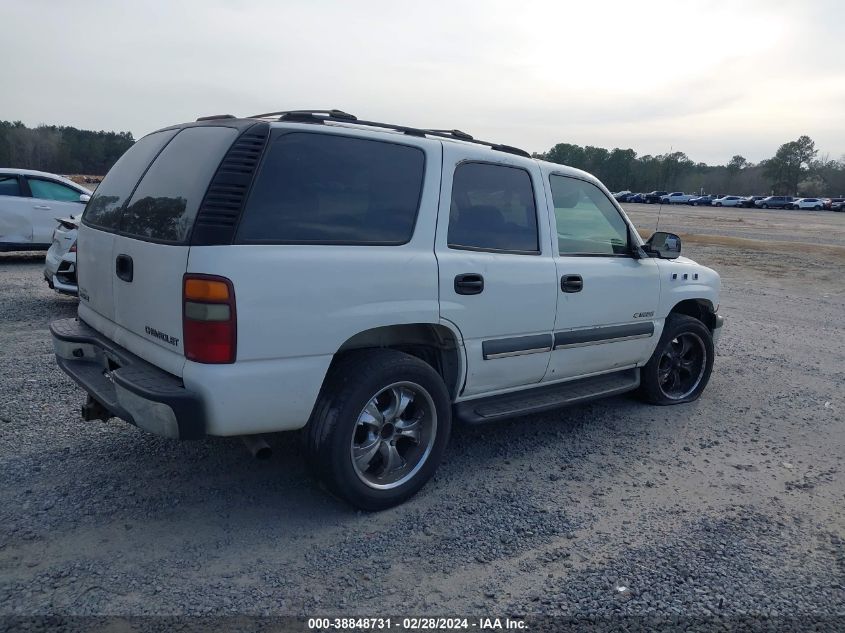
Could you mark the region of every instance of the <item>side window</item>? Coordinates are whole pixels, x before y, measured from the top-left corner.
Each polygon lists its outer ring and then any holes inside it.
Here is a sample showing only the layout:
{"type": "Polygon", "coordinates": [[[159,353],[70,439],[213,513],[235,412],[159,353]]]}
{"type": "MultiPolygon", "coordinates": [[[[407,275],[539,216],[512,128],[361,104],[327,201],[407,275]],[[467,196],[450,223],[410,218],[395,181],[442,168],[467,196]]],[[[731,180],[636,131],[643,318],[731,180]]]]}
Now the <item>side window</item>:
{"type": "Polygon", "coordinates": [[[202,126],[183,129],[164,148],[155,159],[141,179],[124,210],[120,222],[120,231],[131,236],[171,242],[181,242],[187,239],[205,192],[223,156],[237,136],[237,130],[227,127],[202,126]]]}
{"type": "Polygon", "coordinates": [[[539,253],[537,218],[534,193],[529,173],[523,169],[506,166],[483,163],[462,163],[457,166],[454,173],[448,234],[448,245],[453,248],[496,250],[532,254],[539,253]]]}
{"type": "Polygon", "coordinates": [[[20,196],[21,194],[18,177],[13,174],[0,174],[0,196],[20,196]]]}
{"type": "Polygon", "coordinates": [[[419,148],[401,144],[336,135],[295,132],[283,134],[271,141],[246,206],[237,234],[237,243],[292,243],[370,245],[397,245],[407,243],[412,237],[421,197],[426,154],[419,148]]]}
{"type": "Polygon", "coordinates": [[[79,202],[80,192],[68,186],[52,181],[29,177],[27,179],[31,192],[33,198],[49,200],[75,202],[79,202]]]}
{"type": "Polygon", "coordinates": [[[599,188],[590,183],[574,178],[551,174],[550,180],[557,224],[559,255],[629,255],[628,236],[628,226],[615,207],[599,188]]]}

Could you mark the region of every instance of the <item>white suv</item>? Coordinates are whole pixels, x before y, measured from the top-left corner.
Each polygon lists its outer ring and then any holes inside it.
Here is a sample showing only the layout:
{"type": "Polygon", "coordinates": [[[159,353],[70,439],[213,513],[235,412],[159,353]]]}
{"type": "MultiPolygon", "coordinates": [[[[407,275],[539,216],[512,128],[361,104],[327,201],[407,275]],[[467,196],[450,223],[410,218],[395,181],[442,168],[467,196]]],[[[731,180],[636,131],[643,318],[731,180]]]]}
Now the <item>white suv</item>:
{"type": "Polygon", "coordinates": [[[821,210],[824,204],[822,200],[818,198],[800,198],[792,201],[791,208],[794,210],[804,209],[821,210]]]}
{"type": "Polygon", "coordinates": [[[464,133],[361,121],[341,111],[294,111],[240,118],[221,116],[167,128],[140,139],[113,167],[86,207],[78,237],[79,318],[54,322],[51,327],[58,364],[89,393],[84,419],[117,417],[166,437],[245,436],[303,428],[308,458],[330,489],[361,509],[381,509],[408,499],[432,476],[446,448],[452,422],[482,423],[635,390],[653,404],[676,404],[697,399],[709,379],[722,319],[717,313],[720,281],[716,272],[680,256],[680,239],[658,232],[645,244],[603,184],[583,171],[534,159],[517,148],[479,141],[464,133]]]}

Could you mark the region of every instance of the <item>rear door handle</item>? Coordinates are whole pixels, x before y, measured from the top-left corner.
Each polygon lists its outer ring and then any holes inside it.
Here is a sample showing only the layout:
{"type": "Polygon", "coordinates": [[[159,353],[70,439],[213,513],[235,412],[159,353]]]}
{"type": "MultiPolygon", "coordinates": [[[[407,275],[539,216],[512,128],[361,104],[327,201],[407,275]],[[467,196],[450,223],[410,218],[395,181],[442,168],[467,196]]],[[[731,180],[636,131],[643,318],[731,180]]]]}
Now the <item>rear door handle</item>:
{"type": "Polygon", "coordinates": [[[44,205],[34,205],[34,208],[40,210],[50,210],[51,208],[50,206],[44,205]]]}
{"type": "Polygon", "coordinates": [[[124,281],[131,283],[133,281],[134,271],[133,261],[131,257],[125,254],[121,254],[116,257],[115,266],[115,270],[117,277],[124,281]]]}
{"type": "Polygon", "coordinates": [[[484,280],[482,275],[473,273],[458,274],[454,280],[454,289],[457,294],[464,295],[476,295],[481,293],[484,288],[484,280]]]}
{"type": "Polygon", "coordinates": [[[580,292],[583,288],[583,278],[579,275],[565,275],[561,277],[561,290],[565,293],[573,293],[580,292]]]}

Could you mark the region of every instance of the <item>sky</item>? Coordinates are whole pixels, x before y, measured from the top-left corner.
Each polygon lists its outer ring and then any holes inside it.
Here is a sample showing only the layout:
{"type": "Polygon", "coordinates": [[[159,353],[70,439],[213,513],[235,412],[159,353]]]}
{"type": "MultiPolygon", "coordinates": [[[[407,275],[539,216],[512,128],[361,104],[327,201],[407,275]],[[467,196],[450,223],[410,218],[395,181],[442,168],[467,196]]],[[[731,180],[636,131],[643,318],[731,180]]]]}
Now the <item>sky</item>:
{"type": "Polygon", "coordinates": [[[513,0],[342,1],[338,0],[103,0],[1,0],[0,120],[20,120],[28,125],[49,124],[132,132],[137,138],[158,128],[212,114],[229,113],[242,116],[285,109],[338,108],[363,118],[420,127],[460,129],[477,137],[541,152],[560,142],[635,149],[639,155],[683,151],[694,161],[724,165],[735,153],[755,162],[772,156],[779,145],[807,133],[822,153],[838,159],[845,153],[845,50],[842,39],[845,3],[840,0],[595,0],[584,2],[513,0]]]}

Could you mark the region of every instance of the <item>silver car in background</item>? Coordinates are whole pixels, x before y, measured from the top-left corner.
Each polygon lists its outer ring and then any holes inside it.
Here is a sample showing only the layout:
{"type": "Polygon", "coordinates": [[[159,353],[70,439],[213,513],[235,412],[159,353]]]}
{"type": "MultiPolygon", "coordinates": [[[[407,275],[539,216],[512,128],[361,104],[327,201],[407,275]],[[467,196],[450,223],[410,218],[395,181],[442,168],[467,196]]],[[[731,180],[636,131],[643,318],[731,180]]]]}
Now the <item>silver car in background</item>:
{"type": "Polygon", "coordinates": [[[50,287],[60,293],[74,295],[78,294],[76,261],[77,241],[78,229],[81,213],[75,217],[71,216],[66,218],[58,219],[59,226],[53,231],[51,244],[47,252],[44,271],[44,277],[50,287]]]}

